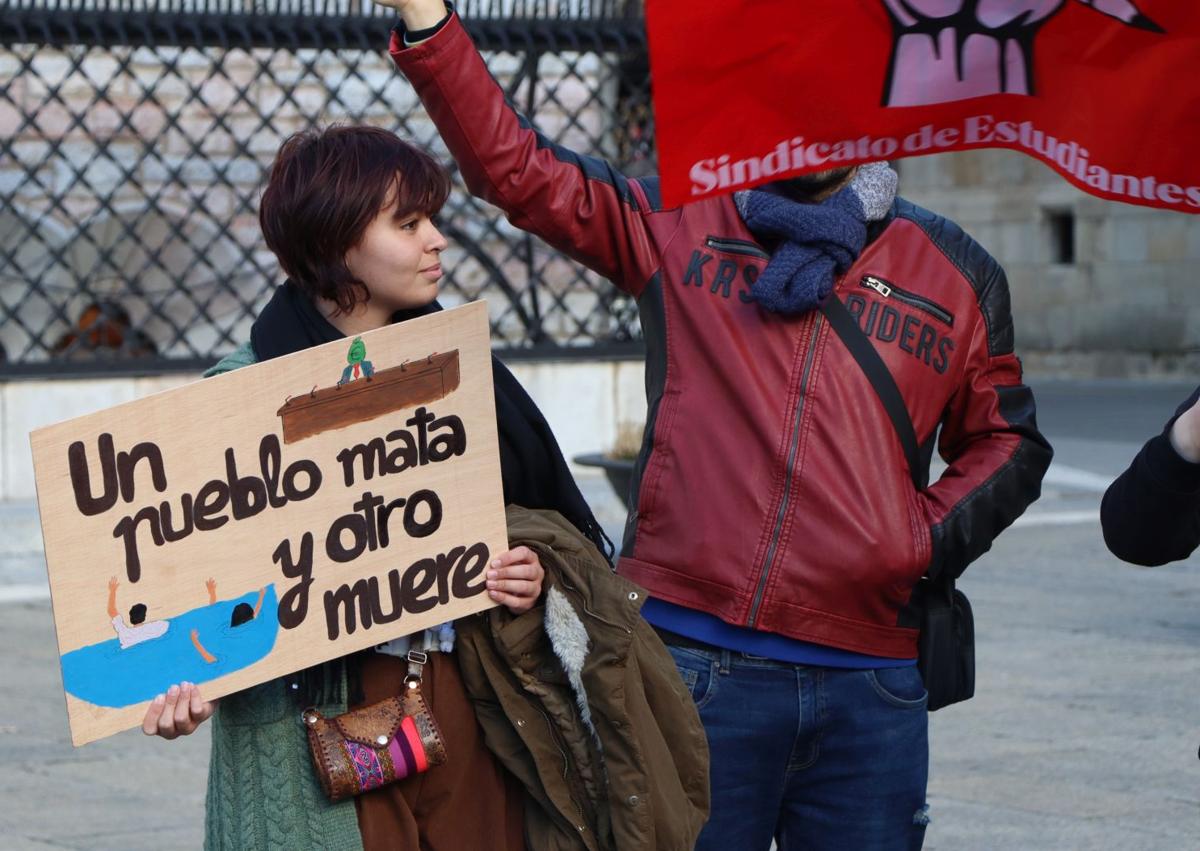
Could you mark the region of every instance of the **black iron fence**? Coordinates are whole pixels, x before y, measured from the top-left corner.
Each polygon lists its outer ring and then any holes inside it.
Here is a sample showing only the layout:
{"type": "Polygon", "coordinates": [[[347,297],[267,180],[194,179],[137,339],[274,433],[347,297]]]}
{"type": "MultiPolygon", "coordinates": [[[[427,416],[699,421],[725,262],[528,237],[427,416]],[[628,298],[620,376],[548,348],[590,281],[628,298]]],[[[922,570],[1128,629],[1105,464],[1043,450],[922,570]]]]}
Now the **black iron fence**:
{"type": "MultiPolygon", "coordinates": [[[[262,243],[255,215],[268,164],[284,138],[315,123],[361,122],[385,126],[449,159],[425,113],[386,55],[390,12],[356,0],[0,0],[0,376],[196,369],[248,339],[249,324],[281,276],[262,243]]],[[[496,78],[521,110],[557,142],[616,161],[631,175],[654,168],[644,30],[638,3],[610,1],[566,3],[475,0],[459,7],[496,78]]],[[[471,198],[457,185],[441,221],[453,246],[444,254],[443,304],[488,299],[494,343],[511,355],[595,357],[637,350],[636,306],[603,280],[507,224],[496,210],[471,198]]]]}

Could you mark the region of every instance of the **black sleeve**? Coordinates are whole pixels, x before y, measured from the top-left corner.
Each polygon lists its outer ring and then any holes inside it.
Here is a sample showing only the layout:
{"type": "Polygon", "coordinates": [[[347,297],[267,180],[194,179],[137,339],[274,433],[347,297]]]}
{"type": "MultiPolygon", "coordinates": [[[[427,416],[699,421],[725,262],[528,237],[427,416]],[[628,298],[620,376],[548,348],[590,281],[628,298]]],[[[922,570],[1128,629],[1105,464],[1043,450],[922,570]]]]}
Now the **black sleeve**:
{"type": "Polygon", "coordinates": [[[400,44],[416,43],[431,38],[443,29],[451,18],[454,11],[454,5],[448,0],[445,4],[446,14],[439,22],[432,26],[421,30],[408,31],[401,18],[392,29],[400,36],[400,44]]]}
{"type": "Polygon", "coordinates": [[[1122,560],[1144,566],[1155,566],[1186,558],[1200,545],[1200,465],[1186,461],[1173,449],[1168,436],[1176,418],[1200,398],[1198,387],[1167,424],[1162,433],[1148,441],[1127,469],[1107,489],[1101,504],[1101,521],[1105,542],[1110,551],[1122,560]]]}

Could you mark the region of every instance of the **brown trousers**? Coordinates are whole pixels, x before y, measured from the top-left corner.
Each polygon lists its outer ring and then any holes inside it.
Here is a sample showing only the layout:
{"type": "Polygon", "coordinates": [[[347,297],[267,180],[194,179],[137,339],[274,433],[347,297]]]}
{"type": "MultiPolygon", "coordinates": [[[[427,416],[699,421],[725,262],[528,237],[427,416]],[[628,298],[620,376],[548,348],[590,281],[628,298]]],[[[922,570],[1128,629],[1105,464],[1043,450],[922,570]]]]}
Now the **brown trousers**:
{"type": "MultiPolygon", "coordinates": [[[[356,797],[358,822],[366,851],[524,851],[524,788],[500,765],[486,747],[472,707],[466,695],[454,654],[431,653],[423,672],[422,693],[443,734],[447,755],[446,762],[425,772],[356,797]]],[[[399,658],[368,652],[360,672],[365,705],[399,694],[408,664],[399,658]]]]}

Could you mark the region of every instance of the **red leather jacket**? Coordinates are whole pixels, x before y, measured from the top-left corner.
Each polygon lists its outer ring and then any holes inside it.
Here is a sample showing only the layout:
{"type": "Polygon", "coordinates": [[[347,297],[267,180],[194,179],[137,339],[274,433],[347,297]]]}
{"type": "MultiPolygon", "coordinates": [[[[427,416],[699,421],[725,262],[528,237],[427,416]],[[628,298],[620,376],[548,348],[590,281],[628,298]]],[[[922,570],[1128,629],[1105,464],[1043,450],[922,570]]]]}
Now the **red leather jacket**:
{"type": "Polygon", "coordinates": [[[648,422],[635,473],[634,498],[618,570],[663,600],[716,614],[727,622],[866,654],[900,658],[916,656],[916,621],[907,604],[919,577],[948,570],[957,575],[1038,496],[1052,450],[1036,429],[1033,399],[1015,355],[1007,280],[997,263],[954,224],[900,199],[850,270],[836,282],[836,291],[871,338],[899,385],[920,441],[931,451],[934,438],[949,467],[934,485],[916,490],[895,431],[869,381],[819,312],[790,319],[764,311],[749,299],[748,288],[768,260],[727,196],[664,209],[655,179],[628,180],[607,163],[553,145],[511,109],[456,16],[431,39],[409,48],[394,34],[392,57],[416,89],[474,194],[504,209],[511,221],[606,277],[637,298],[647,347],[648,422]]]}

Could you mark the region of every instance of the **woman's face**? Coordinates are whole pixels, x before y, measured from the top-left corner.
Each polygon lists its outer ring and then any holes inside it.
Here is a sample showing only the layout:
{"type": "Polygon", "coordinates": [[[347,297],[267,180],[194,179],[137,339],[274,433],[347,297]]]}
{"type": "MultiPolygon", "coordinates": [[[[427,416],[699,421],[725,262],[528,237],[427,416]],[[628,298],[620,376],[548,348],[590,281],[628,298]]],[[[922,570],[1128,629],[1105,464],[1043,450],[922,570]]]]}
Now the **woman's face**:
{"type": "Polygon", "coordinates": [[[366,285],[371,298],[355,308],[354,313],[365,310],[364,319],[376,320],[379,327],[387,323],[396,310],[423,306],[434,300],[438,293],[438,282],[442,275],[440,252],[447,247],[447,242],[427,214],[416,212],[398,216],[394,200],[369,224],[360,242],[346,253],[345,262],[352,274],[366,285]]]}

